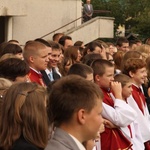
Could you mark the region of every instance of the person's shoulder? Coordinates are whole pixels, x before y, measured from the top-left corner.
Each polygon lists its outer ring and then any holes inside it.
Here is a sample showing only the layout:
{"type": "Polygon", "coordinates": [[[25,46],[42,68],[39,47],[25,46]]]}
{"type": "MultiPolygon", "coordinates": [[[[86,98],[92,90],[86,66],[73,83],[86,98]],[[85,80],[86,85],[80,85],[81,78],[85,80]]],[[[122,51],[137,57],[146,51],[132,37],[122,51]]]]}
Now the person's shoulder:
{"type": "Polygon", "coordinates": [[[49,140],[47,145],[45,149],[46,150],[71,150],[69,149],[75,150],[79,150],[78,147],[75,142],[68,133],[63,130],[59,128],[57,128],[54,132],[54,133],[53,137],[49,140]]]}
{"type": "Polygon", "coordinates": [[[70,149],[68,146],[68,149],[66,145],[63,144],[65,143],[55,140],[51,139],[53,140],[50,140],[48,144],[45,149],[46,150],[69,150],[70,149]]]}
{"type": "Polygon", "coordinates": [[[14,144],[12,148],[12,150],[41,150],[41,149],[32,144],[27,141],[22,137],[20,137],[14,144]]]}

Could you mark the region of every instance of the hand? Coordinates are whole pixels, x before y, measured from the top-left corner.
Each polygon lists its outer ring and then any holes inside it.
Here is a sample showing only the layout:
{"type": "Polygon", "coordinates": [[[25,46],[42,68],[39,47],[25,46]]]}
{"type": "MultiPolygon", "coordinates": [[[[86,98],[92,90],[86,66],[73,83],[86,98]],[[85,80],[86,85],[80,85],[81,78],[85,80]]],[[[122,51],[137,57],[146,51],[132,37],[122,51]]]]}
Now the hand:
{"type": "Polygon", "coordinates": [[[102,57],[102,58],[107,60],[106,52],[106,48],[105,50],[104,46],[102,46],[102,50],[100,54],[102,57]]]}
{"type": "Polygon", "coordinates": [[[120,82],[112,81],[110,87],[111,85],[111,90],[112,90],[115,97],[115,98],[120,99],[122,99],[122,87],[120,82]]]}
{"type": "Polygon", "coordinates": [[[106,119],[104,119],[104,123],[105,127],[110,128],[119,128],[117,126],[110,121],[106,119]]]}
{"type": "MultiPolygon", "coordinates": [[[[99,130],[99,133],[101,133],[105,131],[105,127],[104,123],[102,123],[99,130]]],[[[104,120],[105,120],[105,119],[104,118],[104,120]]]]}

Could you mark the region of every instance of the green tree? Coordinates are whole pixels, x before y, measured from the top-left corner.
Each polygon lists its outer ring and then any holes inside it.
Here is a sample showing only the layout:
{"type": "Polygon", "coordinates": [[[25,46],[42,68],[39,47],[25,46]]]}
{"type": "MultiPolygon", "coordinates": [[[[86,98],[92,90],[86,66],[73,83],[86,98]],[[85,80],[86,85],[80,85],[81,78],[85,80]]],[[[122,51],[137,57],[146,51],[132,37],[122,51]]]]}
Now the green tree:
{"type": "Polygon", "coordinates": [[[146,37],[150,36],[150,26],[149,28],[150,20],[150,0],[92,0],[92,2],[94,9],[101,10],[109,10],[111,13],[104,14],[106,13],[95,14],[94,16],[107,16],[114,17],[115,19],[114,23],[115,25],[115,32],[119,25],[125,25],[127,31],[129,32],[133,32],[137,34],[142,38],[146,38],[146,37]]]}

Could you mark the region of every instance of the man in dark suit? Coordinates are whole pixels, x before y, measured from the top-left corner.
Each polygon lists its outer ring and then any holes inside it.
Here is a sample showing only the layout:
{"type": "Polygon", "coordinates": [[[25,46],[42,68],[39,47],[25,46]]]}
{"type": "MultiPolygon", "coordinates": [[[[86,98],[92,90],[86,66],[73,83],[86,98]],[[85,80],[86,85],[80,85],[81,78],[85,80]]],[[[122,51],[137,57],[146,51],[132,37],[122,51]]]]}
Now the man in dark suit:
{"type": "Polygon", "coordinates": [[[49,97],[48,106],[48,110],[49,120],[51,124],[49,125],[51,126],[53,125],[55,129],[53,134],[45,150],[85,150],[85,148],[82,143],[91,139],[95,139],[99,130],[101,124],[102,124],[103,120],[101,116],[102,108],[102,102],[103,96],[102,92],[98,86],[94,83],[90,81],[85,80],[84,78],[76,75],[69,75],[60,79],[52,85],[51,92],[49,97]]]}
{"type": "Polygon", "coordinates": [[[49,56],[49,60],[48,65],[46,70],[42,71],[41,71],[43,79],[46,85],[48,86],[50,82],[55,81],[53,80],[57,80],[61,77],[61,73],[60,75],[57,65],[59,62],[60,57],[61,49],[58,43],[54,42],[51,42],[51,48],[52,50],[50,55],[49,56]]]}
{"type": "Polygon", "coordinates": [[[83,9],[83,16],[84,22],[85,22],[91,19],[93,14],[93,5],[91,4],[91,0],[86,0],[86,4],[84,4],[83,9]]]}

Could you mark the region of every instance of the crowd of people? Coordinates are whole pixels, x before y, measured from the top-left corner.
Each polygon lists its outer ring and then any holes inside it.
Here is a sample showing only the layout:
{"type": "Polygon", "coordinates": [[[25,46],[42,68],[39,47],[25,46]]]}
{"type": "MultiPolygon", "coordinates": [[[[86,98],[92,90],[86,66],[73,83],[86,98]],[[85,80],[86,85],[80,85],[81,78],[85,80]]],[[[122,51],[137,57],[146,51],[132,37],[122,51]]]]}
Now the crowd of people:
{"type": "Polygon", "coordinates": [[[23,47],[20,46],[19,41],[15,40],[11,40],[0,44],[0,149],[5,150],[18,150],[22,149],[35,150],[66,150],[68,149],[77,150],[150,150],[150,68],[150,46],[148,40],[144,43],[138,39],[130,41],[125,37],[121,37],[117,39],[116,43],[107,42],[97,39],[85,45],[83,41],[73,41],[71,37],[60,33],[55,33],[51,41],[38,38],[33,40],[27,41],[23,47]]]}

